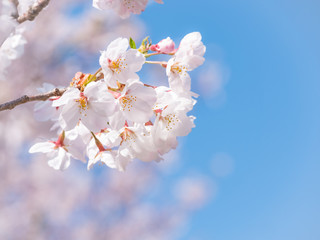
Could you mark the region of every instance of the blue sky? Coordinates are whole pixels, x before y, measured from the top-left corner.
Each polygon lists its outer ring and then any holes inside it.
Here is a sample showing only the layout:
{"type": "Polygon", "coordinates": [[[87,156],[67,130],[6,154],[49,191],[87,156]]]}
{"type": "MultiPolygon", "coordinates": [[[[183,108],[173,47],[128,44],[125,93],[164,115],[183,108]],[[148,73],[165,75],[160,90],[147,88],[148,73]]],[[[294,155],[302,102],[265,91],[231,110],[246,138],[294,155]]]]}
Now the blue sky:
{"type": "MultiPolygon", "coordinates": [[[[166,0],[164,5],[151,4],[140,17],[147,23],[147,32],[155,42],[169,36],[178,41],[186,34],[193,31],[200,31],[207,46],[206,59],[220,62],[229,72],[228,82],[224,87],[226,101],[218,107],[209,107],[206,100],[200,97],[193,113],[197,116],[196,127],[188,137],[184,138],[182,151],[183,167],[186,172],[195,170],[208,175],[218,184],[218,194],[201,210],[195,214],[183,239],[250,240],[320,240],[320,234],[320,43],[320,2],[315,0],[275,0],[261,1],[257,0],[193,1],[166,0]],[[217,178],[211,171],[212,157],[221,152],[229,154],[234,162],[234,172],[225,178],[217,178]]],[[[193,79],[193,90],[197,92],[196,72],[193,79]]],[[[217,101],[214,97],[208,101],[217,101]]]]}

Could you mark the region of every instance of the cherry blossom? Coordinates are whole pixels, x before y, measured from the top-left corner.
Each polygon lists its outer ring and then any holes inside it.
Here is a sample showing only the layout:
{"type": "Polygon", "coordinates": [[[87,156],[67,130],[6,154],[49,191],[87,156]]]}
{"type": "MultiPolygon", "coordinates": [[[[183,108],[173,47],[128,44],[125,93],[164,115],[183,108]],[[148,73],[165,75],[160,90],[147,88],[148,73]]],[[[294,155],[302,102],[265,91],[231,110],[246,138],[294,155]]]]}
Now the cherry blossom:
{"type": "Polygon", "coordinates": [[[1,54],[5,54],[9,60],[13,60],[19,57],[23,54],[23,46],[26,42],[25,38],[19,32],[17,33],[12,35],[4,41],[4,42],[1,47],[1,54]]]}
{"type": "Polygon", "coordinates": [[[108,118],[114,111],[114,100],[113,96],[109,93],[106,85],[102,82],[90,82],[85,88],[82,93],[78,88],[70,87],[61,97],[53,102],[52,107],[62,107],[61,113],[59,119],[60,126],[65,130],[70,130],[74,128],[78,123],[80,121],[89,129],[93,131],[98,131],[106,127],[108,118]]]}
{"type": "Polygon", "coordinates": [[[104,75],[104,79],[110,87],[117,88],[117,81],[121,83],[126,84],[130,80],[138,80],[139,76],[136,74],[142,67],[145,61],[145,57],[141,53],[135,49],[131,49],[127,50],[129,43],[128,39],[122,38],[118,38],[110,43],[106,51],[101,51],[101,56],[99,61],[104,75]]]}
{"type": "MultiPolygon", "coordinates": [[[[148,0],[93,0],[93,6],[98,9],[103,10],[107,10],[111,9],[115,11],[121,18],[127,18],[129,17],[131,13],[134,14],[140,14],[145,8],[148,2],[148,0]]],[[[163,1],[161,0],[154,0],[158,3],[163,3],[163,1]]]]}
{"type": "Polygon", "coordinates": [[[163,154],[168,152],[170,150],[176,148],[178,143],[176,139],[177,136],[184,136],[188,135],[193,127],[195,126],[193,122],[195,117],[191,116],[187,116],[185,111],[177,110],[180,104],[176,103],[175,104],[169,105],[163,110],[159,110],[152,130],[152,134],[154,141],[154,143],[158,148],[159,153],[163,154]]]}
{"type": "Polygon", "coordinates": [[[194,105],[196,104],[196,100],[192,98],[197,96],[199,95],[192,93],[194,92],[186,92],[183,94],[178,94],[170,88],[162,86],[156,88],[155,89],[157,96],[157,102],[154,104],[153,109],[156,113],[160,110],[164,110],[168,105],[173,105],[173,103],[176,107],[174,108],[178,111],[183,111],[187,112],[192,110],[194,105]]]}
{"type": "Polygon", "coordinates": [[[186,35],[181,41],[178,49],[175,55],[175,57],[188,65],[188,71],[191,71],[203,64],[204,60],[205,60],[203,56],[205,54],[206,48],[202,42],[201,40],[202,38],[201,34],[198,32],[194,32],[186,35]]]}
{"type": "Polygon", "coordinates": [[[131,127],[125,126],[119,131],[122,139],[121,144],[120,142],[119,152],[127,151],[131,158],[137,158],[143,161],[147,161],[148,162],[153,160],[157,161],[161,160],[157,150],[152,141],[149,134],[146,130],[142,125],[135,125],[131,127]]]}
{"type": "Polygon", "coordinates": [[[94,164],[98,163],[96,162],[101,162],[111,168],[116,168],[117,166],[115,160],[116,154],[111,148],[111,146],[105,148],[96,136],[93,133],[93,137],[89,144],[87,148],[87,154],[89,159],[88,164],[88,170],[92,168],[94,164]]]}
{"type": "Polygon", "coordinates": [[[190,91],[191,87],[191,79],[188,72],[193,70],[202,64],[204,61],[203,55],[204,55],[206,49],[201,40],[201,33],[195,32],[187,35],[182,39],[179,47],[173,58],[170,59],[167,64],[166,73],[169,79],[169,84],[172,89],[178,92],[190,91]]]}
{"type": "Polygon", "coordinates": [[[118,98],[118,102],[119,110],[123,115],[123,119],[124,119],[139,123],[144,123],[148,121],[153,114],[153,110],[152,109],[153,105],[156,101],[156,93],[153,88],[144,86],[142,82],[136,81],[127,85],[122,92],[121,96],[118,98]]]}
{"type": "Polygon", "coordinates": [[[23,54],[24,50],[24,46],[26,42],[25,38],[22,36],[21,31],[17,31],[16,33],[12,33],[2,44],[0,47],[0,79],[5,79],[4,74],[7,67],[10,66],[12,60],[14,60],[18,58],[23,54]]]}
{"type": "Polygon", "coordinates": [[[60,138],[56,141],[52,141],[40,142],[35,144],[29,149],[29,153],[34,153],[38,152],[46,154],[49,160],[48,161],[48,165],[53,168],[57,170],[64,170],[70,166],[71,153],[67,150],[67,145],[65,145],[65,134],[64,132],[58,137],[60,138]]]}
{"type": "Polygon", "coordinates": [[[172,58],[168,61],[166,69],[166,73],[168,77],[169,82],[169,86],[175,91],[180,92],[185,92],[185,91],[189,92],[191,89],[191,79],[187,71],[188,71],[188,66],[186,62],[184,62],[184,59],[180,60],[175,57],[173,58],[172,58]]]}

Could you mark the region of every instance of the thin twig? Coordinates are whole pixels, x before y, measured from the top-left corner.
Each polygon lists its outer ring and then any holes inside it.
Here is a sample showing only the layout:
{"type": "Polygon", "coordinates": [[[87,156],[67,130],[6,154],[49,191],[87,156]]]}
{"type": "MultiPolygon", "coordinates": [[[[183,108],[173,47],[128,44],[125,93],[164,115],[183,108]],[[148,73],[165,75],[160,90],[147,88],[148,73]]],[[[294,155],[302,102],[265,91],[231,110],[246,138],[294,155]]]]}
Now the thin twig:
{"type": "Polygon", "coordinates": [[[174,55],[176,51],[175,49],[172,53],[165,53],[157,52],[146,54],[144,55],[146,59],[147,58],[151,56],[160,55],[158,54],[170,55],[174,55]]]}
{"type": "Polygon", "coordinates": [[[98,73],[101,72],[102,68],[100,67],[94,74],[93,76],[97,76],[98,73]]]}
{"type": "Polygon", "coordinates": [[[147,57],[158,55],[163,53],[156,52],[155,53],[151,53],[143,55],[146,57],[144,58],[149,58],[147,57]]]}
{"type": "Polygon", "coordinates": [[[29,7],[28,11],[21,16],[20,15],[17,19],[17,22],[21,24],[22,23],[25,21],[30,20],[28,21],[33,21],[38,14],[49,4],[50,0],[38,0],[38,1],[33,4],[33,5],[29,7]]]}
{"type": "Polygon", "coordinates": [[[164,61],[145,61],[145,63],[152,64],[158,64],[163,65],[168,63],[164,61]]]}
{"type": "Polygon", "coordinates": [[[51,97],[57,96],[61,96],[66,90],[66,88],[61,89],[55,88],[55,89],[51,91],[46,93],[33,96],[29,96],[25,95],[19,98],[12,101],[7,102],[2,104],[0,104],[0,111],[13,109],[14,108],[19,105],[29,102],[34,101],[44,101],[50,98],[51,97]]]}

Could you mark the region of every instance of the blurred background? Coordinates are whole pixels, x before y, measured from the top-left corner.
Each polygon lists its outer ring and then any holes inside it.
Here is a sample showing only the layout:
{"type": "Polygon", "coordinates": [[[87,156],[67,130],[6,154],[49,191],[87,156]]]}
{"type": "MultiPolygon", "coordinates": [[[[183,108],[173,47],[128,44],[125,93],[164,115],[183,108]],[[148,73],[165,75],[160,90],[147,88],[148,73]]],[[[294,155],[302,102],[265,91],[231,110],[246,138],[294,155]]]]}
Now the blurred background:
{"type": "MultiPolygon", "coordinates": [[[[163,162],[147,164],[133,162],[125,173],[120,173],[102,166],[88,172],[85,165],[75,161],[66,172],[57,172],[47,166],[45,157],[28,155],[28,148],[38,139],[51,137],[55,134],[49,131],[50,123],[39,123],[34,118],[31,104],[27,104],[9,112],[0,112],[0,239],[180,239],[251,240],[320,240],[320,234],[320,48],[320,2],[315,0],[277,0],[259,1],[255,0],[197,1],[165,0],[163,6],[152,2],[141,15],[122,20],[110,12],[105,13],[90,7],[92,1],[86,0],[50,1],[46,11],[40,14],[34,23],[30,23],[24,35],[28,42],[23,56],[12,63],[8,70],[9,78],[1,83],[0,101],[3,102],[26,93],[32,94],[44,81],[65,86],[77,71],[94,72],[98,66],[99,50],[103,50],[109,42],[119,36],[130,37],[139,42],[146,36],[150,36],[154,43],[169,36],[177,43],[188,33],[199,30],[207,47],[205,64],[192,73],[192,90],[200,95],[192,114],[196,116],[196,127],[187,137],[181,138],[179,148],[169,154],[163,162]]],[[[164,83],[164,73],[155,66],[145,73],[146,81],[164,83]]]]}

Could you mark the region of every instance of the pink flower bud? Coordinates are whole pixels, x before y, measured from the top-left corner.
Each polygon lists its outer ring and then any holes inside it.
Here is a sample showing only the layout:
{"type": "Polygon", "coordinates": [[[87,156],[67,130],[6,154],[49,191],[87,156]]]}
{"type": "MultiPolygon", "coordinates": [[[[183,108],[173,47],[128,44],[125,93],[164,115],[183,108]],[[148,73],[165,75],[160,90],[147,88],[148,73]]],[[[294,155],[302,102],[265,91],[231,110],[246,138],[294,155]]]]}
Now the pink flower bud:
{"type": "Polygon", "coordinates": [[[158,43],[154,45],[151,45],[150,48],[151,51],[156,51],[160,53],[167,54],[173,53],[175,50],[175,44],[170,37],[166,37],[168,38],[162,40],[158,43]]]}

